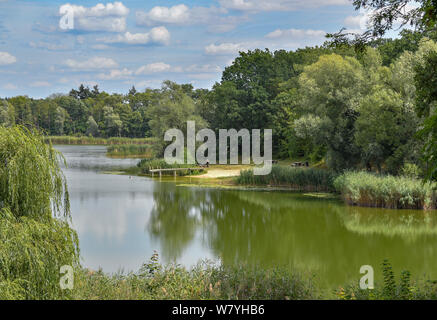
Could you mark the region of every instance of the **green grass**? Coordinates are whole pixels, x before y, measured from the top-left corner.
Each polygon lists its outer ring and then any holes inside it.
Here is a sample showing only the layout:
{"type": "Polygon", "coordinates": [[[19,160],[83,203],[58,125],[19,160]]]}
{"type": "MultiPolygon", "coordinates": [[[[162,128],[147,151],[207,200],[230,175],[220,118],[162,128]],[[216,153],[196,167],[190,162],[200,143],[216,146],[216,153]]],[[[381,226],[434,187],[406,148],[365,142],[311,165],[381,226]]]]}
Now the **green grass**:
{"type": "Polygon", "coordinates": [[[334,190],[333,185],[334,175],[331,171],[313,168],[296,168],[277,165],[274,165],[270,174],[266,175],[254,175],[253,170],[251,169],[241,171],[240,176],[236,178],[236,183],[242,185],[260,185],[283,186],[287,186],[300,191],[327,191],[329,192],[334,190]]]}
{"type": "Polygon", "coordinates": [[[340,192],[343,198],[348,204],[353,205],[388,208],[393,209],[432,209],[436,207],[436,199],[435,184],[425,183],[423,181],[406,177],[384,176],[377,175],[365,172],[346,172],[335,179],[334,184],[337,191],[340,192]]]}
{"type": "Polygon", "coordinates": [[[79,270],[76,275],[75,288],[73,292],[73,299],[145,299],[152,300],[156,299],[163,300],[172,299],[208,300],[212,299],[219,300],[236,299],[240,300],[269,299],[279,300],[288,299],[315,299],[320,297],[311,277],[303,277],[300,273],[287,271],[280,268],[266,270],[261,268],[240,266],[236,267],[226,267],[206,262],[200,263],[190,270],[177,265],[170,265],[164,266],[158,263],[157,255],[154,255],[151,260],[147,263],[136,273],[107,275],[100,270],[96,272],[85,270],[79,270]]]}
{"type": "MultiPolygon", "coordinates": [[[[194,164],[169,164],[163,159],[143,159],[137,165],[140,170],[140,174],[151,174],[150,170],[155,169],[161,169],[182,168],[194,168],[197,166],[194,164]]],[[[202,168],[198,168],[198,170],[192,170],[191,172],[185,171],[178,171],[177,174],[183,176],[189,174],[197,174],[205,172],[202,168]]],[[[162,174],[173,175],[173,172],[164,172],[162,174]]]]}
{"type": "Polygon", "coordinates": [[[110,156],[141,156],[149,158],[152,157],[153,152],[152,149],[152,145],[150,144],[123,144],[119,145],[109,145],[107,148],[107,155],[110,156]]]}
{"type": "Polygon", "coordinates": [[[131,138],[119,137],[103,138],[99,138],[87,136],[82,136],[78,137],[74,136],[46,136],[45,139],[47,141],[51,141],[52,144],[73,145],[135,145],[140,145],[153,144],[154,138],[131,138]]]}

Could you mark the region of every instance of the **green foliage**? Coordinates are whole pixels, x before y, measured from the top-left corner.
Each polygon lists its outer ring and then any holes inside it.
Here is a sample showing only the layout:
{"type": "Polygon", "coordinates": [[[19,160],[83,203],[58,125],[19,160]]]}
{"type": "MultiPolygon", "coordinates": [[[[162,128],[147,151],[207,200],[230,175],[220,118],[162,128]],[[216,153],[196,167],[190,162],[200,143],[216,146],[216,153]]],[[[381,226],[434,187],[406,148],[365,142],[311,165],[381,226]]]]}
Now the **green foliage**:
{"type": "Polygon", "coordinates": [[[410,271],[402,271],[397,282],[391,263],[387,260],[384,260],[381,267],[383,276],[383,283],[381,284],[375,283],[375,289],[360,289],[357,285],[353,284],[340,289],[337,295],[340,299],[347,300],[426,300],[430,299],[435,300],[437,297],[437,284],[435,281],[423,280],[412,281],[410,271]]]}
{"type": "Polygon", "coordinates": [[[52,214],[68,217],[70,213],[66,180],[59,166],[59,160],[62,156],[49,144],[45,143],[42,136],[36,132],[31,132],[26,128],[17,126],[10,128],[0,127],[0,208],[4,207],[9,208],[16,217],[27,216],[41,218],[50,218],[52,214]]]}
{"type": "MultiPolygon", "coordinates": [[[[192,164],[171,164],[167,163],[164,159],[142,159],[137,165],[140,169],[141,173],[146,174],[151,174],[150,170],[157,169],[161,169],[182,168],[192,168],[196,166],[192,164]]],[[[204,172],[200,167],[198,170],[194,170],[188,171],[182,170],[177,172],[178,175],[183,176],[189,174],[198,174],[204,172]]],[[[173,175],[173,172],[163,172],[162,175],[173,175]]]]}
{"type": "Polygon", "coordinates": [[[347,203],[354,205],[389,208],[396,209],[432,209],[436,207],[436,194],[434,190],[435,185],[430,183],[423,183],[422,181],[405,177],[383,176],[373,174],[365,172],[346,172],[335,179],[334,184],[335,189],[340,193],[347,203]]]}
{"type": "Polygon", "coordinates": [[[362,161],[369,169],[375,166],[380,173],[384,164],[387,165],[384,170],[395,175],[401,167],[404,161],[412,152],[415,142],[414,138],[418,122],[413,109],[407,107],[399,94],[388,88],[375,87],[369,95],[365,97],[361,103],[359,111],[360,115],[356,122],[355,140],[357,145],[361,150],[361,157],[362,161]]]}
{"type": "Polygon", "coordinates": [[[31,216],[17,216],[7,208],[2,208],[0,212],[0,265],[0,300],[5,299],[65,299],[70,297],[70,291],[61,289],[59,284],[60,278],[60,266],[67,265],[77,268],[79,261],[78,239],[76,233],[71,229],[66,221],[50,218],[42,220],[31,216]]]}
{"type": "Polygon", "coordinates": [[[411,179],[417,179],[421,176],[419,167],[417,165],[409,163],[407,163],[402,167],[401,174],[401,175],[407,177],[411,179]]]}
{"type": "Polygon", "coordinates": [[[44,140],[51,143],[55,145],[131,145],[133,144],[138,145],[153,144],[155,139],[151,138],[130,138],[120,137],[102,138],[98,138],[86,136],[45,136],[44,140]]]}
{"type": "Polygon", "coordinates": [[[424,62],[416,64],[416,70],[415,81],[417,89],[417,99],[416,97],[418,113],[426,117],[423,128],[420,132],[419,135],[426,143],[424,147],[424,158],[427,163],[427,171],[426,178],[429,180],[437,180],[437,114],[437,93],[436,88],[437,78],[436,74],[437,70],[437,50],[435,51],[430,51],[424,58],[424,62]]]}
{"type": "Polygon", "coordinates": [[[122,144],[120,145],[109,145],[107,149],[107,155],[112,156],[127,156],[132,155],[137,156],[141,155],[150,158],[152,157],[152,145],[150,144],[141,145],[135,144],[122,144]]]}
{"type": "Polygon", "coordinates": [[[280,300],[290,299],[297,300],[319,298],[319,293],[311,278],[306,278],[296,272],[291,272],[279,267],[267,270],[256,267],[215,265],[207,262],[200,263],[189,271],[178,265],[161,266],[158,262],[156,253],[150,262],[146,263],[137,273],[125,274],[106,275],[102,271],[90,272],[83,270],[78,273],[77,287],[73,293],[75,299],[152,299],[167,300],[182,299],[203,300],[207,299],[226,300],[230,299],[245,300],[263,299],[280,300]]]}
{"type": "Polygon", "coordinates": [[[157,156],[162,156],[164,152],[165,146],[169,143],[164,141],[164,134],[169,129],[178,129],[185,133],[188,119],[196,122],[196,131],[206,127],[206,123],[197,112],[195,102],[190,96],[186,94],[184,87],[175,83],[169,81],[163,82],[160,98],[157,102],[152,103],[148,111],[149,123],[152,135],[157,138],[157,142],[154,146],[155,152],[157,156]]]}
{"type": "Polygon", "coordinates": [[[40,134],[19,126],[8,128],[0,126],[0,272],[0,299],[55,299],[68,297],[70,293],[61,291],[59,284],[60,274],[60,267],[64,265],[77,266],[79,262],[79,252],[77,235],[69,226],[70,209],[66,182],[59,166],[60,155],[50,144],[46,144],[40,134]],[[56,219],[56,215],[60,216],[64,219],[56,219]]]}
{"type": "Polygon", "coordinates": [[[284,186],[288,186],[301,191],[333,191],[333,181],[335,176],[333,172],[327,170],[312,168],[296,168],[274,165],[270,174],[268,175],[254,175],[253,170],[245,170],[241,171],[240,176],[236,178],[237,184],[248,185],[263,185],[284,186]]]}
{"type": "Polygon", "coordinates": [[[344,58],[336,54],[320,56],[317,62],[304,68],[304,72],[300,75],[299,80],[301,99],[300,105],[303,115],[313,114],[317,120],[317,126],[312,129],[314,139],[317,143],[327,146],[327,163],[332,169],[337,170],[353,167],[357,161],[359,151],[353,141],[355,120],[358,116],[358,107],[364,85],[364,69],[355,58],[348,57],[344,58]]]}

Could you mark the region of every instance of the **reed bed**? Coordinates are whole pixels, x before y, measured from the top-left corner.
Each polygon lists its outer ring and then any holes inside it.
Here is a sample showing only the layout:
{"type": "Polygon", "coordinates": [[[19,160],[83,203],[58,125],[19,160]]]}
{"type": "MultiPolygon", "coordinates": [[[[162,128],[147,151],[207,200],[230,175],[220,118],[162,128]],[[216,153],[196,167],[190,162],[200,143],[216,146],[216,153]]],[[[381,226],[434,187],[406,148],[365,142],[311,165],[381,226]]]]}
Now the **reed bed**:
{"type": "Polygon", "coordinates": [[[373,174],[366,172],[346,172],[335,179],[334,184],[337,191],[339,191],[346,202],[351,205],[397,209],[432,209],[436,208],[436,200],[435,183],[425,183],[420,180],[399,176],[397,177],[388,175],[384,176],[373,174]]]}
{"type": "Polygon", "coordinates": [[[153,154],[152,145],[150,144],[121,144],[119,145],[109,145],[107,148],[107,155],[112,156],[143,156],[147,158],[151,158],[153,154]]]}
{"type": "Polygon", "coordinates": [[[77,286],[73,292],[75,299],[94,299],[175,300],[226,300],[230,299],[243,300],[252,300],[267,299],[278,300],[291,299],[295,300],[320,298],[319,294],[320,290],[315,286],[313,278],[294,271],[279,267],[268,269],[258,267],[217,265],[206,262],[200,262],[193,268],[189,270],[179,265],[161,265],[156,258],[147,263],[136,273],[108,275],[100,271],[95,272],[84,270],[78,273],[76,282],[77,286]]]}
{"type": "Polygon", "coordinates": [[[333,172],[327,170],[312,168],[296,168],[281,166],[273,166],[270,174],[266,175],[254,175],[253,170],[251,169],[241,171],[240,175],[236,179],[236,184],[247,185],[259,185],[282,186],[287,186],[299,191],[321,191],[330,192],[334,190],[333,183],[335,176],[333,172]]]}
{"type": "Polygon", "coordinates": [[[44,140],[49,141],[53,144],[72,145],[140,145],[153,144],[154,138],[132,138],[120,137],[102,138],[86,136],[82,136],[78,137],[74,136],[46,136],[44,140]]]}

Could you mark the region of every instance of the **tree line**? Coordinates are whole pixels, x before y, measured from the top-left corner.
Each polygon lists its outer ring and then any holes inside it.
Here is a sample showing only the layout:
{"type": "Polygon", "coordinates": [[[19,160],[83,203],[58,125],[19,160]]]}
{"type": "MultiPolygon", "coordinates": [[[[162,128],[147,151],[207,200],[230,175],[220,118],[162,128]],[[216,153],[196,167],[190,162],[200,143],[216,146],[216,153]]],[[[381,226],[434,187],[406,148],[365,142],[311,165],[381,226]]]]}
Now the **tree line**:
{"type": "Polygon", "coordinates": [[[0,123],[7,125],[19,124],[36,127],[51,135],[83,135],[105,137],[156,137],[161,139],[168,128],[185,130],[186,120],[196,120],[196,127],[208,127],[217,131],[222,128],[273,129],[274,158],[300,158],[316,162],[324,159],[328,167],[337,170],[359,168],[396,174],[408,164],[414,164],[425,170],[432,165],[432,155],[424,161],[436,126],[432,122],[435,109],[435,79],[437,48],[433,34],[424,37],[422,33],[404,30],[398,39],[379,39],[369,42],[363,50],[359,50],[353,45],[331,41],[319,46],[287,51],[256,50],[243,52],[224,70],[221,80],[210,89],[194,89],[192,85],[164,81],[160,89],[146,89],[143,93],[132,87],[127,94],[110,94],[99,90],[97,85],[91,89],[82,85],[66,94],[54,94],[44,99],[33,99],[26,96],[6,98],[0,101],[0,123]]]}

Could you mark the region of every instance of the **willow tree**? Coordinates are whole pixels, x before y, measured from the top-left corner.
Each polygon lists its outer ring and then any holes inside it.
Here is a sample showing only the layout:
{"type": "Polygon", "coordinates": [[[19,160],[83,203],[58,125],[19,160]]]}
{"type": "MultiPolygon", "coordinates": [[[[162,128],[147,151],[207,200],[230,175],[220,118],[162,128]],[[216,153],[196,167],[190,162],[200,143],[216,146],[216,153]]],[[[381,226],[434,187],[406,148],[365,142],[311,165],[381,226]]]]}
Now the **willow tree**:
{"type": "Polygon", "coordinates": [[[19,126],[8,128],[0,127],[0,207],[8,207],[16,217],[29,216],[36,218],[47,218],[53,215],[68,218],[70,214],[69,200],[66,181],[58,163],[62,157],[52,146],[45,143],[41,135],[19,126]]]}
{"type": "Polygon", "coordinates": [[[60,267],[66,265],[79,268],[79,254],[77,233],[69,227],[70,209],[66,181],[59,166],[60,154],[50,145],[44,143],[42,136],[27,129],[19,126],[8,128],[0,126],[0,299],[55,299],[68,297],[71,293],[60,288],[60,267]]]}

